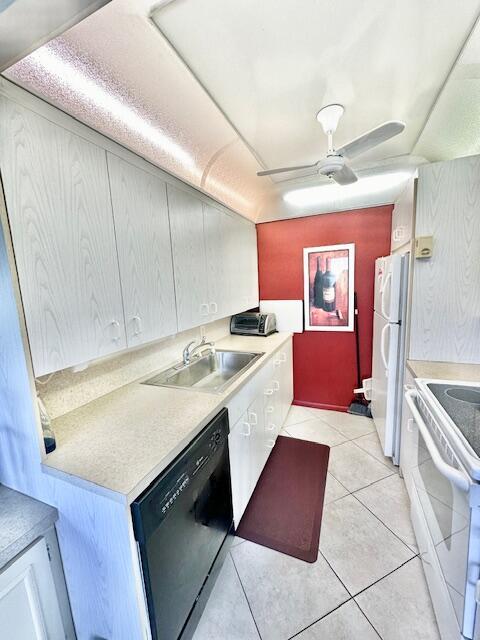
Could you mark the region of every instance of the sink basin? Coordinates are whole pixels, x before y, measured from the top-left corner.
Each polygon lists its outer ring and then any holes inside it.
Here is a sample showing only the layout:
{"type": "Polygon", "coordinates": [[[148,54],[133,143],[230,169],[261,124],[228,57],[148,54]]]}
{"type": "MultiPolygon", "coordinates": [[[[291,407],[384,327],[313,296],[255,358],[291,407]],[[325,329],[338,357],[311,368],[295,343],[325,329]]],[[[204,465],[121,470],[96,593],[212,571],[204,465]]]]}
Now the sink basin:
{"type": "Polygon", "coordinates": [[[187,365],[181,363],[166,370],[143,382],[142,384],[158,386],[191,389],[213,393],[221,393],[261,357],[263,353],[233,351],[223,350],[216,350],[215,354],[209,353],[203,356],[193,359],[191,363],[187,365]]]}

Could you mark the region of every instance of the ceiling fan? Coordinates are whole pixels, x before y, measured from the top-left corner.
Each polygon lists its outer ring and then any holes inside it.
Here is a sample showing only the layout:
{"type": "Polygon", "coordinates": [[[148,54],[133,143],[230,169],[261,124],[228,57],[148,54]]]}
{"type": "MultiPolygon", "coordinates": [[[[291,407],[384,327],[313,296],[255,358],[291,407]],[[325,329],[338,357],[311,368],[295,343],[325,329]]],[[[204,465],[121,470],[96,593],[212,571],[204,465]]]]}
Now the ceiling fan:
{"type": "Polygon", "coordinates": [[[347,158],[350,160],[399,134],[405,129],[405,123],[398,121],[388,121],[369,131],[338,149],[333,147],[333,135],[337,128],[340,119],[344,112],[344,107],[339,104],[330,104],[321,109],[316,116],[327,136],[328,142],[328,151],[326,157],[312,164],[299,166],[285,167],[257,172],[257,176],[264,176],[306,169],[315,169],[322,175],[326,176],[341,185],[347,185],[357,181],[358,177],[347,163],[347,158]]]}

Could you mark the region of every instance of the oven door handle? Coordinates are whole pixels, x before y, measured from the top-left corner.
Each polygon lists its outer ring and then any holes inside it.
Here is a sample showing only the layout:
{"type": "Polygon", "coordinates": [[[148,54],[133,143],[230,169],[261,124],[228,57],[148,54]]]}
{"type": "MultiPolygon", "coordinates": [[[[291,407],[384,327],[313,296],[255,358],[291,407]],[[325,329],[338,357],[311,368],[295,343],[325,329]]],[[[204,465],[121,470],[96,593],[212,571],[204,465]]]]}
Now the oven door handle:
{"type": "Polygon", "coordinates": [[[414,389],[405,392],[405,397],[412,414],[434,464],[438,471],[449,480],[458,488],[464,492],[468,492],[470,488],[470,482],[464,473],[448,464],[444,461],[417,407],[415,400],[417,396],[417,391],[414,389]]]}

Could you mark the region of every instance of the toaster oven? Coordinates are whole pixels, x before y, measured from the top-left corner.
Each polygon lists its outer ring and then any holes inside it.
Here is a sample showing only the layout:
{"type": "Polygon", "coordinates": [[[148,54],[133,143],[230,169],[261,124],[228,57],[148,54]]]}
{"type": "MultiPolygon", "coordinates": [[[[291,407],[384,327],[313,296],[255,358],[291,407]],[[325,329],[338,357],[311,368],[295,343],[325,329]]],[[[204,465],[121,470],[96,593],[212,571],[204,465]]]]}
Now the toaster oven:
{"type": "Polygon", "coordinates": [[[232,316],[230,327],[231,334],[244,335],[249,335],[266,336],[270,335],[276,331],[276,321],[275,314],[269,313],[246,312],[232,316]]]}

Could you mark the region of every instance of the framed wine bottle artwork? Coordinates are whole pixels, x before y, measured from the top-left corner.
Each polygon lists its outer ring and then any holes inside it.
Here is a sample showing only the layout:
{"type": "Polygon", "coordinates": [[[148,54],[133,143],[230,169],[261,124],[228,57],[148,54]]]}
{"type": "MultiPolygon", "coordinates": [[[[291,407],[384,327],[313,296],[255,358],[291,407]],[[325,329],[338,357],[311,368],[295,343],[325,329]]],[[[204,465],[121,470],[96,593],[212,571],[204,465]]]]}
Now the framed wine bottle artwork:
{"type": "Polygon", "coordinates": [[[354,331],[354,274],[355,248],[354,243],[304,248],[304,272],[305,330],[318,331],[354,331]]]}

